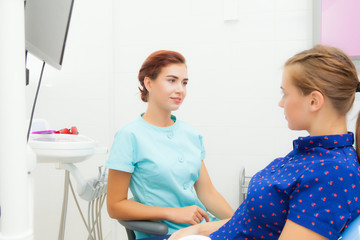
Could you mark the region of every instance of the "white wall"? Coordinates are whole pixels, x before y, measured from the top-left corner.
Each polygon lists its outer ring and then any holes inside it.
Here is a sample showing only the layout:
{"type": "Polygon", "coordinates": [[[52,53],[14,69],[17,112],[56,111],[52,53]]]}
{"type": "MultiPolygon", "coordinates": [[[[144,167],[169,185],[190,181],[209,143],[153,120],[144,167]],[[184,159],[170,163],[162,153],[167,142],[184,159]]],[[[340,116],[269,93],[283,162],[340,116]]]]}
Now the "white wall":
{"type": "MultiPolygon", "coordinates": [[[[76,0],[66,48],[63,69],[58,71],[50,67],[46,68],[35,115],[36,118],[46,118],[55,130],[76,125],[81,133],[95,139],[99,145],[110,147],[115,131],[145,111],[146,105],[141,102],[137,88],[137,73],[144,59],[154,50],[165,49],[180,51],[186,58],[189,72],[188,96],[180,110],[174,113],[178,118],[196,126],[203,135],[207,153],[206,164],[215,185],[235,209],[238,204],[238,187],[239,169],[243,164],[251,175],[266,165],[274,158],[286,154],[292,147],[291,141],[300,133],[289,131],[281,109],[277,105],[280,98],[280,85],[283,62],[295,53],[312,46],[312,0],[237,0],[238,19],[234,21],[224,21],[223,8],[224,1],[214,0],[154,0],[112,1],[76,0]]],[[[56,239],[59,227],[64,172],[46,164],[39,164],[34,172],[35,182],[35,239],[56,239]]],[[[71,197],[67,225],[67,239],[85,239],[86,233],[71,197]]],[[[105,214],[104,223],[106,239],[126,239],[122,228],[105,214]]],[[[96,156],[78,166],[86,177],[96,176],[98,166],[103,164],[107,156],[96,156]]],[[[28,88],[28,103],[29,113],[38,75],[42,64],[30,55],[31,84],[28,88]]],[[[86,202],[81,204],[86,209],[86,202]]]]}

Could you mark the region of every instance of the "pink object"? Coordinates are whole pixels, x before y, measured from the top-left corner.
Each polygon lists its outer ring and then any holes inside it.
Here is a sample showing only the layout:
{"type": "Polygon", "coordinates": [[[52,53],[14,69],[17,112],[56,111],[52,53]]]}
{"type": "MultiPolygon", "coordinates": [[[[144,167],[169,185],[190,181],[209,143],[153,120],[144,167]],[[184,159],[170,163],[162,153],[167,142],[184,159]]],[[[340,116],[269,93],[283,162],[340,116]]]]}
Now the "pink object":
{"type": "Polygon", "coordinates": [[[35,131],[31,133],[33,134],[67,134],[78,135],[79,133],[76,126],[72,126],[70,129],[66,128],[61,129],[57,131],[53,130],[49,130],[35,131]]]}
{"type": "Polygon", "coordinates": [[[43,131],[35,131],[31,133],[33,134],[52,134],[56,132],[55,130],[45,130],[43,131]]]}
{"type": "Polygon", "coordinates": [[[360,57],[360,0],[322,0],[321,5],[321,33],[320,40],[321,44],[337,47],[341,49],[351,57],[360,57]]]}

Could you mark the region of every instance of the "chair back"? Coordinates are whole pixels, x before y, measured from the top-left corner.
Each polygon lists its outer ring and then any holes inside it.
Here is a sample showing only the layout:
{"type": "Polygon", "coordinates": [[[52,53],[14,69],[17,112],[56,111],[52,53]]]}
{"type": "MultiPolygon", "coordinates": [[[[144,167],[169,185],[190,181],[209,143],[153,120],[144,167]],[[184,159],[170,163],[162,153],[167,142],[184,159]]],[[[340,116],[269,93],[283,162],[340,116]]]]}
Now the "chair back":
{"type": "Polygon", "coordinates": [[[125,228],[128,238],[128,240],[136,240],[136,236],[133,230],[126,228],[125,228]]]}
{"type": "Polygon", "coordinates": [[[341,235],[338,240],[351,240],[360,239],[360,216],[358,216],[344,231],[341,235]]]}
{"type": "Polygon", "coordinates": [[[125,227],[128,238],[128,240],[136,240],[135,235],[134,231],[135,231],[151,235],[160,236],[162,236],[168,234],[168,227],[165,223],[152,221],[142,220],[118,220],[119,223],[125,227]]]}

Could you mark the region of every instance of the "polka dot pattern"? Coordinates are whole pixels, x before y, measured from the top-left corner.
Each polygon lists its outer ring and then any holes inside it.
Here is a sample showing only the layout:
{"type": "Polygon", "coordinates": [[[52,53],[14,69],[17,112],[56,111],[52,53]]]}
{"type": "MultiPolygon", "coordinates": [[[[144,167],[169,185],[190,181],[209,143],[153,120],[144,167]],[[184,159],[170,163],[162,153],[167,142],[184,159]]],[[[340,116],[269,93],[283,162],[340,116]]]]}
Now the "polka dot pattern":
{"type": "Polygon", "coordinates": [[[244,240],[257,239],[278,239],[285,224],[288,219],[332,240],[338,238],[342,229],[347,227],[360,213],[360,168],[353,145],[353,133],[348,134],[310,137],[301,137],[293,142],[293,150],[285,157],[276,159],[265,168],[253,176],[250,182],[247,198],[239,207],[232,218],[217,231],[210,235],[211,239],[240,239],[244,240]]]}

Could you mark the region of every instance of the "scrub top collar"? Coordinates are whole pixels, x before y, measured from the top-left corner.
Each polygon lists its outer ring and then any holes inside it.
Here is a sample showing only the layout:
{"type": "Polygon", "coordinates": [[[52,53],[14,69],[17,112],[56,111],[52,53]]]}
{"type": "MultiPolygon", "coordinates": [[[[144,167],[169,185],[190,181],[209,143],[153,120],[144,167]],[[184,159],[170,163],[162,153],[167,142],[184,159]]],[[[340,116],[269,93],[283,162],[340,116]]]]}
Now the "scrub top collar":
{"type": "Polygon", "coordinates": [[[156,130],[166,132],[171,131],[176,129],[178,125],[178,120],[177,122],[176,116],[172,115],[171,114],[171,118],[174,122],[174,124],[170,126],[166,127],[159,127],[151,124],[145,121],[142,117],[144,114],[143,112],[138,118],[140,122],[141,121],[144,124],[156,130]]]}
{"type": "Polygon", "coordinates": [[[293,147],[295,152],[298,151],[302,151],[312,149],[318,147],[329,149],[337,148],[341,147],[352,146],[354,142],[354,138],[353,133],[349,132],[347,133],[349,134],[333,135],[316,136],[300,137],[293,141],[293,147]]]}

